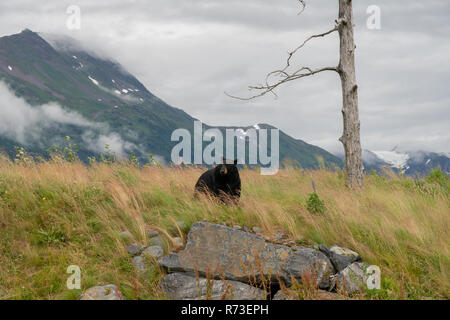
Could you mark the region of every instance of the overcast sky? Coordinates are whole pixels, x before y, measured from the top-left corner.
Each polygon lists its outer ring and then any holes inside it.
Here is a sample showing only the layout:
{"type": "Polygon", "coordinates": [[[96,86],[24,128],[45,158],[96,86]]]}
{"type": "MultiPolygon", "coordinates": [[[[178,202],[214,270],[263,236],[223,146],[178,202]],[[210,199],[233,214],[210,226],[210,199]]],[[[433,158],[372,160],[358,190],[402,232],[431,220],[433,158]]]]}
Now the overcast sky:
{"type": "MultiPolygon", "coordinates": [[[[26,28],[43,33],[62,33],[80,40],[99,53],[111,56],[133,74],[153,93],[170,104],[211,125],[252,125],[256,123],[269,123],[295,137],[320,146],[332,152],[341,152],[342,148],[338,139],[342,132],[340,79],[336,73],[325,73],[299,80],[279,89],[277,101],[270,95],[248,102],[231,99],[224,92],[241,96],[249,96],[247,86],[261,83],[267,73],[284,65],[288,51],[293,49],[311,34],[324,32],[332,28],[338,12],[338,0],[307,0],[307,9],[298,16],[299,6],[296,0],[101,0],[90,1],[62,0],[44,1],[16,0],[0,2],[0,36],[17,33],[26,28]],[[81,30],[69,30],[66,26],[68,5],[78,5],[81,10],[81,30]]],[[[357,70],[363,148],[374,150],[389,150],[398,145],[402,149],[450,152],[450,23],[450,0],[359,0],[354,2],[357,70]],[[369,16],[366,11],[369,5],[378,5],[381,10],[381,30],[369,30],[365,24],[369,16]]],[[[334,34],[311,42],[295,59],[295,65],[315,67],[334,66],[338,64],[339,45],[338,36],[334,34]]]]}

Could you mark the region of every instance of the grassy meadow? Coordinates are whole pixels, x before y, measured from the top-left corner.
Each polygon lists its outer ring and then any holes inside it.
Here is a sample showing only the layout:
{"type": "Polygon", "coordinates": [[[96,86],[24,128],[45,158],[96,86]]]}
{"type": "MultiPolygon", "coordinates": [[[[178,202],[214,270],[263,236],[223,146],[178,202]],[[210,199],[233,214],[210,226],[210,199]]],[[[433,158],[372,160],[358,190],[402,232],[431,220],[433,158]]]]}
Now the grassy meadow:
{"type": "Polygon", "coordinates": [[[146,229],[157,228],[167,236],[166,250],[172,249],[171,237],[185,236],[191,223],[202,220],[262,228],[264,234],[269,236],[281,231],[302,245],[324,244],[329,246],[337,244],[360,253],[364,261],[381,267],[382,289],[363,293],[355,297],[359,299],[450,299],[450,217],[449,182],[447,177],[439,174],[417,181],[390,173],[383,175],[372,174],[366,177],[364,191],[351,191],[345,187],[345,177],[341,171],[320,170],[308,171],[287,167],[274,176],[262,176],[255,170],[244,169],[240,171],[243,188],[239,207],[228,207],[207,199],[193,199],[193,186],[205,168],[167,168],[156,166],[135,167],[132,163],[93,163],[89,166],[77,161],[11,161],[4,156],[0,161],[0,299],[77,299],[82,291],[92,286],[111,283],[119,285],[127,299],[165,299],[158,286],[164,272],[150,260],[150,272],[145,276],[139,275],[133,268],[131,257],[124,248],[126,244],[119,234],[128,229],[140,243],[146,244],[146,229]],[[68,290],[66,268],[71,265],[78,265],[81,269],[82,290],[68,290]],[[318,195],[324,206],[324,210],[313,211],[308,204],[309,195],[313,192],[310,178],[314,180],[318,195]],[[186,230],[178,230],[175,221],[184,221],[187,225],[186,230]]]}

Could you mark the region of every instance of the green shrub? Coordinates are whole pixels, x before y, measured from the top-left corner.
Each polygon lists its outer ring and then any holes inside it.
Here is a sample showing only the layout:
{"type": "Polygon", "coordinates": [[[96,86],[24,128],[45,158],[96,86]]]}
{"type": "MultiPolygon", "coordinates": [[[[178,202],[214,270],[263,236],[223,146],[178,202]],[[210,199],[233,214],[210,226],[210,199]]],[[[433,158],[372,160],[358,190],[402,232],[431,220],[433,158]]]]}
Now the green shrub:
{"type": "Polygon", "coordinates": [[[318,194],[314,192],[310,194],[308,199],[307,202],[307,209],[310,213],[315,214],[321,214],[325,212],[325,208],[324,201],[319,198],[318,194]]]}
{"type": "Polygon", "coordinates": [[[77,144],[72,144],[70,136],[66,136],[65,138],[66,146],[58,146],[52,145],[47,151],[49,154],[51,159],[55,161],[62,162],[60,161],[74,162],[78,160],[79,160],[77,153],[78,152],[78,148],[77,144]]]}

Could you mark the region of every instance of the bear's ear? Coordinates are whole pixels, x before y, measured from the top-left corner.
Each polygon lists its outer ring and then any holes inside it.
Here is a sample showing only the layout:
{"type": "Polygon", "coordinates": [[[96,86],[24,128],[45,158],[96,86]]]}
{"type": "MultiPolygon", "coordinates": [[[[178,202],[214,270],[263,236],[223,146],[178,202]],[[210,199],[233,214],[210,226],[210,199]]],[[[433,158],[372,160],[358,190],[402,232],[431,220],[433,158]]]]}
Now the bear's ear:
{"type": "Polygon", "coordinates": [[[238,159],[235,159],[234,161],[234,165],[237,165],[238,161],[238,159]]]}

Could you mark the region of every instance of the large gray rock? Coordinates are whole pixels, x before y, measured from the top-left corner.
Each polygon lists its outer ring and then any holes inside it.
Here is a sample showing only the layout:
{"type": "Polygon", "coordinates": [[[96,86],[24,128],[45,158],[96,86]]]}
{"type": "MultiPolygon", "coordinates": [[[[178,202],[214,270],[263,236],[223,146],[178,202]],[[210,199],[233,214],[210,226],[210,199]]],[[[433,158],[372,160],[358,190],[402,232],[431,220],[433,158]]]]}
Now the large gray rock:
{"type": "Polygon", "coordinates": [[[264,291],[262,290],[237,281],[221,280],[208,280],[204,278],[199,278],[179,273],[172,273],[164,277],[161,283],[161,287],[168,298],[176,300],[223,300],[260,300],[265,299],[266,295],[264,291]]]}
{"type": "Polygon", "coordinates": [[[330,261],[323,253],[310,248],[290,247],[274,244],[267,242],[261,236],[220,225],[203,222],[193,224],[188,235],[185,249],[176,255],[172,255],[168,258],[164,257],[158,261],[163,266],[172,270],[176,269],[191,273],[197,271],[202,276],[208,274],[220,278],[224,275],[226,279],[244,282],[248,281],[250,277],[269,279],[273,282],[280,280],[288,285],[292,284],[291,276],[301,283],[301,275],[314,273],[320,287],[325,288],[329,286],[328,277],[335,272],[330,261]],[[215,271],[214,275],[210,274],[215,271]]]}
{"type": "Polygon", "coordinates": [[[91,287],[85,292],[80,296],[80,300],[125,300],[121,292],[117,286],[116,285],[108,284],[109,285],[91,287]]]}
{"type": "Polygon", "coordinates": [[[361,263],[355,262],[344,269],[334,276],[331,277],[331,286],[336,286],[337,290],[346,294],[350,295],[354,293],[362,291],[367,285],[368,276],[363,269],[363,264],[361,263]]]}
{"type": "Polygon", "coordinates": [[[326,246],[321,244],[318,248],[322,252],[330,259],[333,265],[338,272],[344,270],[348,266],[355,262],[359,262],[362,260],[361,256],[357,253],[349,249],[336,246],[334,246],[328,249],[326,246]]]}

